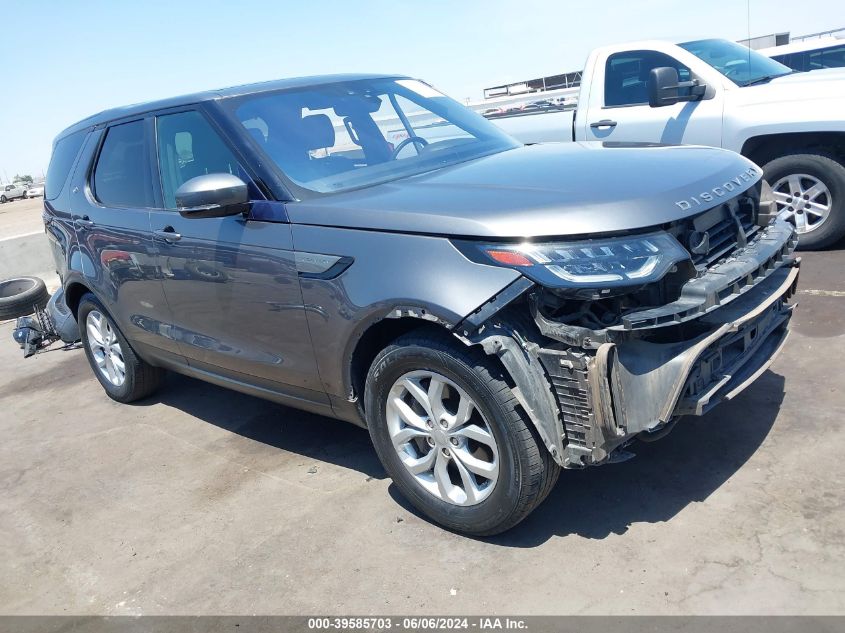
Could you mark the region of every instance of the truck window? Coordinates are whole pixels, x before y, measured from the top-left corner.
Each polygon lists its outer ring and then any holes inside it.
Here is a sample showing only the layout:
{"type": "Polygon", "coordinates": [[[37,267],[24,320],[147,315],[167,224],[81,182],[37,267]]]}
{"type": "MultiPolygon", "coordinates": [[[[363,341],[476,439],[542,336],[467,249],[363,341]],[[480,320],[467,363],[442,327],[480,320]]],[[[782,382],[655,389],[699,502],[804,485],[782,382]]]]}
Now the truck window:
{"type": "Polygon", "coordinates": [[[806,55],[799,53],[788,54],[773,56],[770,58],[776,61],[795,70],[804,71],[806,62],[806,55]]]}
{"type": "Polygon", "coordinates": [[[143,120],[113,126],[108,129],[96,165],[93,180],[94,197],[104,206],[123,208],[148,208],[154,206],[147,153],[145,149],[143,120]]]}
{"type": "MultiPolygon", "coordinates": [[[[605,106],[619,106],[640,105],[648,103],[648,92],[647,83],[650,71],[655,68],[662,67],[674,67],[678,71],[679,81],[688,81],[690,77],[690,69],[673,58],[663,53],[647,50],[628,51],[612,54],[607,61],[605,71],[605,106]]],[[[686,89],[680,89],[679,94],[683,96],[686,89]]]]}
{"type": "Polygon", "coordinates": [[[56,143],[47,172],[44,197],[48,200],[53,200],[59,196],[66,182],[86,135],[86,131],[80,131],[62,138],[56,143]]]}
{"type": "Polygon", "coordinates": [[[832,68],[845,67],[845,44],[841,45],[835,46],[807,52],[808,60],[806,64],[806,71],[825,68],[832,68]]]}

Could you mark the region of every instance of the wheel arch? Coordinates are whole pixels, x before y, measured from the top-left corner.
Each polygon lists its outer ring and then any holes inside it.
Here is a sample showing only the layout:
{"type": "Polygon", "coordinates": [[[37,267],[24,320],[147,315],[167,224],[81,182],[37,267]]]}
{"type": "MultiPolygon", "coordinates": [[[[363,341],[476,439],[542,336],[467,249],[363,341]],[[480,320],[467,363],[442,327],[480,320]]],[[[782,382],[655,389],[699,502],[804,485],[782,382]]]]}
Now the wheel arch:
{"type": "Polygon", "coordinates": [[[73,317],[76,320],[79,305],[83,296],[87,293],[96,294],[85,284],[77,280],[74,280],[65,285],[65,303],[70,310],[73,317]]]}
{"type": "Polygon", "coordinates": [[[740,153],[760,166],[778,157],[803,150],[813,150],[828,154],[841,161],[845,159],[845,132],[796,132],[792,133],[776,133],[759,135],[748,138],[742,146],[740,153]]]}
{"type": "Polygon", "coordinates": [[[364,404],[363,399],[364,387],[369,369],[378,353],[398,338],[414,330],[428,329],[439,334],[451,335],[449,325],[439,319],[435,320],[409,315],[396,317],[391,314],[374,320],[361,329],[360,333],[354,341],[346,355],[344,382],[349,399],[356,399],[359,412],[364,419],[364,404]]]}

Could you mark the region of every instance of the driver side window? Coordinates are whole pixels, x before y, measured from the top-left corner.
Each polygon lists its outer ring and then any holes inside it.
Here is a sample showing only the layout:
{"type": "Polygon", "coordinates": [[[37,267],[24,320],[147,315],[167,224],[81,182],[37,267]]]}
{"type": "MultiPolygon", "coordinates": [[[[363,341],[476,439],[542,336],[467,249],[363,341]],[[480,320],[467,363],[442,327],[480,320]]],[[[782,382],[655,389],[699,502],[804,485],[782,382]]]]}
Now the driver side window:
{"type": "MultiPolygon", "coordinates": [[[[605,107],[613,107],[648,104],[649,99],[647,83],[651,69],[661,67],[672,67],[676,69],[681,82],[689,81],[691,77],[690,69],[668,55],[656,51],[643,50],[639,51],[627,51],[611,55],[606,62],[605,75],[605,107]]],[[[684,96],[690,89],[680,89],[679,95],[684,96]]]]}
{"type": "Polygon", "coordinates": [[[186,181],[197,176],[214,173],[229,173],[237,176],[249,184],[250,180],[227,145],[201,114],[195,110],[168,115],[158,116],[156,122],[157,147],[164,205],[168,209],[176,209],[175,191],[186,181]]]}

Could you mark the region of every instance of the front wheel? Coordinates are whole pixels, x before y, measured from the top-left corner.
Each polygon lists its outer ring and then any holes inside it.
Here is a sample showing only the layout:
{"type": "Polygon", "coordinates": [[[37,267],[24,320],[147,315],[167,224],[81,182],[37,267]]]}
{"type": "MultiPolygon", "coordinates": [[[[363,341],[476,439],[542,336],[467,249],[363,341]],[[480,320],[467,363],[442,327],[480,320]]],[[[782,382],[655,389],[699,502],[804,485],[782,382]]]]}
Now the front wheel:
{"type": "Polygon", "coordinates": [[[404,496],[422,513],[447,528],[477,536],[495,535],[518,524],[546,497],[556,481],[560,470],[539,438],[505,380],[502,368],[480,351],[469,349],[434,332],[426,335],[412,333],[399,338],[376,357],[367,377],[365,398],[368,426],[373,443],[384,467],[404,496]]]}
{"type": "Polygon", "coordinates": [[[0,204],[5,204],[8,200],[6,196],[4,195],[0,195],[0,204]]]}
{"type": "Polygon", "coordinates": [[[845,236],[845,167],[833,157],[825,154],[808,152],[785,155],[771,161],[764,166],[764,176],[771,186],[779,212],[784,212],[794,225],[799,236],[799,249],[810,250],[826,248],[845,236]]]}
{"type": "Polygon", "coordinates": [[[129,403],[152,394],[160,385],[164,371],[150,365],[138,357],[101,303],[91,294],[85,294],[82,299],[78,308],[77,317],[83,346],[90,365],[96,377],[109,397],[121,403],[129,403]]]}
{"type": "Polygon", "coordinates": [[[22,195],[22,199],[27,199],[28,197],[27,191],[26,193],[25,191],[22,195]]]}

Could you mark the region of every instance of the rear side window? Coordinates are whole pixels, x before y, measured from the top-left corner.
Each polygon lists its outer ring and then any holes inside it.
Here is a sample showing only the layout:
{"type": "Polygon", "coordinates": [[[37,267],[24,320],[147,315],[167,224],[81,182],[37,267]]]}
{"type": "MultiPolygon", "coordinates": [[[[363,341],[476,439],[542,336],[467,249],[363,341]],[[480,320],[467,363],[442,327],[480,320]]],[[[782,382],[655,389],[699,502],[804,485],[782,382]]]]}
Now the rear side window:
{"type": "Polygon", "coordinates": [[[154,206],[150,177],[149,160],[144,139],[144,124],[141,120],[109,127],[96,164],[93,180],[94,197],[104,206],[130,208],[148,208],[154,206]]]}
{"type": "Polygon", "coordinates": [[[60,139],[56,144],[49,165],[46,177],[45,190],[45,199],[52,200],[58,197],[64,187],[86,135],[86,131],[80,131],[60,139]]]}
{"type": "MultiPolygon", "coordinates": [[[[605,106],[619,106],[648,104],[648,90],[647,83],[651,69],[661,67],[674,67],[678,72],[680,82],[689,81],[691,74],[688,68],[670,56],[656,51],[640,50],[613,54],[607,60],[605,72],[605,106]]],[[[680,89],[678,95],[683,96],[688,93],[688,89],[680,89]]]]}

